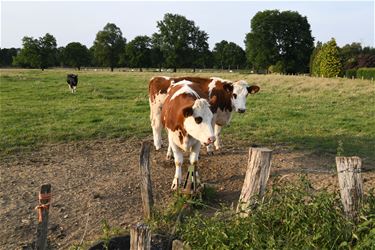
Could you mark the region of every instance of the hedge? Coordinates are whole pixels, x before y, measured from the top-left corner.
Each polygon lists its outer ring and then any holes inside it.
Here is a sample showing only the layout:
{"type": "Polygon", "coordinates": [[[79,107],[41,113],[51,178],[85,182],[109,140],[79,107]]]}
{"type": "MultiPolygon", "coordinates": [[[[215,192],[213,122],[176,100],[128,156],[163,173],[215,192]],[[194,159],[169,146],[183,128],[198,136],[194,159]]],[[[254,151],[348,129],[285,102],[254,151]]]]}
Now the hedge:
{"type": "Polygon", "coordinates": [[[360,68],[357,70],[356,77],[360,79],[363,77],[365,79],[370,79],[368,80],[375,79],[375,68],[360,68]]]}
{"type": "Polygon", "coordinates": [[[345,75],[347,78],[351,78],[354,77],[355,79],[357,70],[355,69],[350,69],[345,71],[345,75]]]}

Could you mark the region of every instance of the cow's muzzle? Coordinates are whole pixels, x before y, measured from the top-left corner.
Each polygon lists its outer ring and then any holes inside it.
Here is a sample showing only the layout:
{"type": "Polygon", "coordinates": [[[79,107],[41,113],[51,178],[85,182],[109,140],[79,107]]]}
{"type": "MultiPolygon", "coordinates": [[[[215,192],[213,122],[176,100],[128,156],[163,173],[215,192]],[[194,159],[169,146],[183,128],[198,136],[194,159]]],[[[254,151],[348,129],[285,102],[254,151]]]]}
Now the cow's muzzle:
{"type": "Polygon", "coordinates": [[[210,136],[205,144],[206,146],[215,142],[216,139],[215,136],[212,136],[211,138],[210,136]]]}
{"type": "Polygon", "coordinates": [[[238,111],[236,112],[241,113],[245,113],[246,109],[238,109],[238,111]]]}

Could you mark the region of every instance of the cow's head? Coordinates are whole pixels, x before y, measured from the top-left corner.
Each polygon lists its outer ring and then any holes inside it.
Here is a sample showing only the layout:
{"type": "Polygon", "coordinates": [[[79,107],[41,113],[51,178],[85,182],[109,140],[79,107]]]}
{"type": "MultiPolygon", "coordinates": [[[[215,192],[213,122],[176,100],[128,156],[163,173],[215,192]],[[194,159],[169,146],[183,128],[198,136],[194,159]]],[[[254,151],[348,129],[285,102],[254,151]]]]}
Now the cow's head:
{"type": "Polygon", "coordinates": [[[233,89],[233,94],[232,101],[235,111],[240,113],[244,113],[246,110],[246,99],[249,94],[253,94],[257,93],[260,89],[258,86],[254,85],[250,86],[246,81],[242,80],[233,83],[234,88],[233,89]]]}
{"type": "Polygon", "coordinates": [[[213,143],[215,141],[214,130],[213,132],[212,121],[213,115],[210,109],[210,106],[206,99],[201,98],[196,100],[195,101],[192,107],[187,107],[182,110],[183,114],[185,118],[184,123],[184,127],[188,134],[198,140],[205,145],[213,143]]]}

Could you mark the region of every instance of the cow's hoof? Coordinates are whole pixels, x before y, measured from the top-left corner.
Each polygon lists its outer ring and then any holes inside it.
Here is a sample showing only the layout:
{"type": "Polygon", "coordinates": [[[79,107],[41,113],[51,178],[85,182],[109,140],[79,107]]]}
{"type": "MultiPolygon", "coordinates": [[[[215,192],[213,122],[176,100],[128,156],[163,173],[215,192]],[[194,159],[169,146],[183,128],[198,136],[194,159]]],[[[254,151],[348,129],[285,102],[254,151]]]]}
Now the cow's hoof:
{"type": "Polygon", "coordinates": [[[172,183],[171,188],[172,191],[176,191],[178,188],[178,182],[177,178],[175,178],[172,183]]]}
{"type": "Polygon", "coordinates": [[[167,159],[165,160],[170,161],[174,159],[173,155],[168,155],[167,153],[166,158],[167,159]]]}

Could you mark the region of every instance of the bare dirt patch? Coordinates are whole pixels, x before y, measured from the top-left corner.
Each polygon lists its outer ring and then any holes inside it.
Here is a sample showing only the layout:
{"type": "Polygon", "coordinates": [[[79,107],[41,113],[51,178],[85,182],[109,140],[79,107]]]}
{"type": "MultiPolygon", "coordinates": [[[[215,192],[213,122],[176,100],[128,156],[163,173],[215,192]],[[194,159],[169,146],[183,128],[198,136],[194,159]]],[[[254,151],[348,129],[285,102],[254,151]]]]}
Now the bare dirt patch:
{"type": "MultiPolygon", "coordinates": [[[[87,220],[88,226],[85,241],[95,240],[101,236],[101,223],[104,218],[112,226],[125,228],[130,224],[141,220],[142,210],[138,174],[139,153],[141,144],[139,140],[130,139],[126,140],[100,140],[48,145],[28,154],[14,155],[0,161],[0,249],[19,249],[26,244],[32,242],[35,234],[37,194],[39,187],[42,183],[51,183],[53,195],[50,213],[50,222],[49,239],[56,248],[65,249],[81,240],[87,220]]],[[[225,141],[226,148],[213,156],[207,156],[205,152],[201,152],[200,167],[200,174],[203,181],[214,186],[218,192],[218,201],[230,205],[238,200],[246,169],[249,145],[239,145],[225,141]]],[[[283,147],[275,146],[274,149],[270,180],[296,180],[301,173],[306,174],[316,189],[325,188],[337,190],[334,155],[318,155],[307,152],[293,152],[283,147]]],[[[173,194],[169,190],[174,173],[174,163],[165,161],[165,148],[159,152],[152,151],[152,177],[155,203],[159,206],[167,205],[173,194]]],[[[365,162],[363,175],[365,190],[375,187],[375,175],[374,168],[365,162]]]]}

